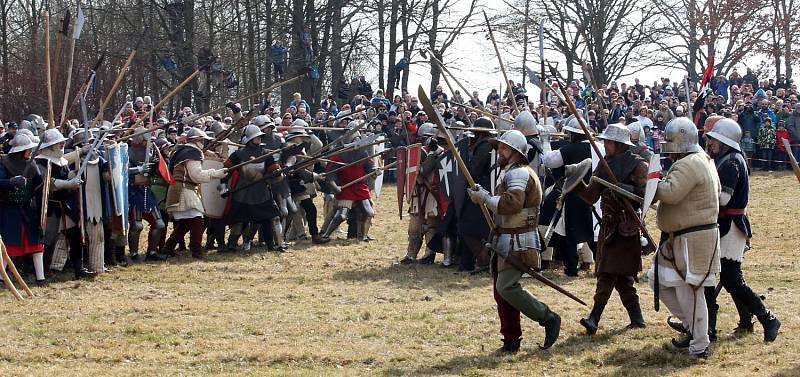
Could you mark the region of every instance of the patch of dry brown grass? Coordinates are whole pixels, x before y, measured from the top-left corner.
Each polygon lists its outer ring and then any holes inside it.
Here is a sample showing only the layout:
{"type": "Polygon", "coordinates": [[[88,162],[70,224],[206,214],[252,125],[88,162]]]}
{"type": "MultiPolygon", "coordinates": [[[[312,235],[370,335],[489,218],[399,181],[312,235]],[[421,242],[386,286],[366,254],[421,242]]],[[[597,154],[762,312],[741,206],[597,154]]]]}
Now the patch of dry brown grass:
{"type": "MultiPolygon", "coordinates": [[[[524,337],[522,353],[499,358],[491,353],[499,344],[498,324],[488,276],[464,276],[433,266],[396,266],[392,263],[405,253],[406,222],[397,219],[393,188],[389,187],[381,198],[372,234],[381,240],[368,244],[340,241],[324,246],[296,245],[292,254],[276,255],[265,251],[231,256],[212,254],[208,261],[196,262],[184,257],[165,263],[120,268],[92,282],[60,282],[36,290],[37,298],[16,304],[7,292],[0,294],[3,342],[0,346],[0,376],[89,376],[310,375],[503,375],[554,376],[558,375],[649,376],[680,375],[800,375],[798,297],[800,274],[797,263],[799,188],[793,176],[755,175],[750,210],[755,229],[754,248],[746,255],[745,272],[749,283],[762,294],[784,324],[777,343],[764,345],[758,324],[756,334],[738,340],[728,336],[737,319],[730,297],[723,292],[718,327],[722,334],[709,360],[699,362],[666,345],[674,333],[664,325],[668,312],[652,312],[652,291],[642,282],[638,286],[649,327],[643,330],[624,331],[628,319],[615,294],[607,309],[596,337],[585,337],[577,321],[589,311],[535,281],[526,280],[523,285],[563,316],[562,337],[553,349],[541,352],[535,345],[544,337],[539,326],[523,318],[524,337]]],[[[594,288],[593,278],[567,279],[551,271],[551,277],[590,303],[594,288]]]]}

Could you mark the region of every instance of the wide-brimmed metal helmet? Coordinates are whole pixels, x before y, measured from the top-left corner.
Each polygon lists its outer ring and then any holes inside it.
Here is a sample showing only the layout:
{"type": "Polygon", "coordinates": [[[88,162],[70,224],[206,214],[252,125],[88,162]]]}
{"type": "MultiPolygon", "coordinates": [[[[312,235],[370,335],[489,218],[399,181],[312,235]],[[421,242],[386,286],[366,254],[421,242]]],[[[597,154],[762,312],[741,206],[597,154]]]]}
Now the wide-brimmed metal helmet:
{"type": "Polygon", "coordinates": [[[740,143],[742,135],[742,130],[738,123],[732,119],[728,118],[723,118],[716,122],[710,132],[706,133],[708,137],[716,140],[738,151],[741,151],[740,143]]]}
{"type": "Polygon", "coordinates": [[[609,124],[604,130],[597,138],[603,140],[608,140],[613,141],[632,146],[634,145],[631,141],[631,132],[629,128],[619,124],[609,124]]]}
{"type": "Polygon", "coordinates": [[[510,147],[518,152],[527,160],[527,156],[529,147],[525,136],[519,131],[515,130],[504,132],[504,133],[496,138],[489,141],[493,148],[498,148],[499,144],[504,144],[510,147]]]}
{"type": "Polygon", "coordinates": [[[531,112],[526,109],[519,113],[514,120],[514,129],[515,129],[523,133],[524,136],[535,136],[539,134],[538,123],[531,112]]]}

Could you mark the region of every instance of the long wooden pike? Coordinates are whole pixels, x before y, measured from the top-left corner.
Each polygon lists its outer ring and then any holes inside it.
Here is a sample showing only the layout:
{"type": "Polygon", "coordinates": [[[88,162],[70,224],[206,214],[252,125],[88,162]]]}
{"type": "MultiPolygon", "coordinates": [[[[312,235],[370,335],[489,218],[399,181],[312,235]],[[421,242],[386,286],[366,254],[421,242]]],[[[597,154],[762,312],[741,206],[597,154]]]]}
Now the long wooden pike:
{"type": "MultiPolygon", "coordinates": [[[[477,190],[478,188],[459,152],[455,146],[441,116],[435,111],[431,102],[423,88],[419,85],[418,94],[418,98],[429,117],[437,126],[444,136],[448,148],[456,160],[460,169],[463,173],[471,189],[477,190]]],[[[581,304],[587,306],[585,302],[576,296],[549,279],[525,265],[513,254],[509,253],[505,260],[520,271],[525,273],[581,304]]],[[[480,207],[490,229],[495,229],[495,224],[491,214],[485,204],[481,202],[480,207]]]]}
{"type": "MultiPolygon", "coordinates": [[[[3,263],[5,260],[5,247],[0,250],[1,255],[0,256],[0,263],[2,263],[3,268],[0,268],[0,276],[3,280],[3,282],[6,287],[12,294],[16,300],[23,300],[22,296],[16,288],[10,278],[6,271],[5,264],[3,263]]],[[[0,242],[2,242],[1,238],[0,242]]]]}
{"type": "Polygon", "coordinates": [[[45,53],[46,87],[48,99],[48,128],[52,128],[55,127],[54,118],[54,108],[52,87],[51,66],[50,41],[50,25],[49,27],[50,19],[49,14],[44,13],[45,49],[45,53]]]}
{"type": "Polygon", "coordinates": [[[122,67],[115,81],[101,105],[93,122],[93,125],[99,124],[102,120],[104,111],[113,99],[127,72],[137,53],[147,29],[145,29],[145,33],[142,34],[134,49],[130,53],[125,63],[122,67]]]}
{"type": "Polygon", "coordinates": [[[382,172],[397,165],[397,161],[394,162],[379,169],[377,169],[361,177],[347,183],[340,187],[340,189],[344,189],[351,186],[363,181],[369,178],[377,176],[382,174],[382,172]]]}
{"type": "Polygon", "coordinates": [[[56,43],[54,67],[52,73],[53,81],[57,83],[59,76],[59,70],[61,62],[62,51],[62,47],[63,39],[67,38],[70,26],[71,15],[68,9],[61,21],[61,29],[56,32],[56,43]]]}
{"type": "Polygon", "coordinates": [[[800,182],[800,167],[798,164],[798,162],[792,152],[792,150],[789,141],[786,139],[782,139],[783,145],[784,145],[789,157],[792,168],[795,175],[799,182],[800,182]]]}
{"type": "Polygon", "coordinates": [[[513,90],[513,86],[507,75],[504,64],[501,57],[493,32],[492,28],[487,15],[484,10],[483,13],[488,30],[490,38],[494,47],[500,66],[506,84],[509,85],[508,90],[515,110],[519,113],[520,111],[514,97],[513,90]]]}
{"type": "MultiPolygon", "coordinates": [[[[307,71],[303,73],[294,77],[272,85],[266,88],[237,99],[229,102],[242,102],[258,96],[280,87],[301,79],[307,75],[307,71]]],[[[195,116],[189,117],[184,124],[187,124],[196,120],[223,110],[227,107],[222,105],[221,107],[215,108],[205,113],[195,116]]]]}
{"type": "Polygon", "coordinates": [[[3,259],[12,273],[15,279],[20,286],[26,293],[30,297],[34,297],[34,295],[25,281],[21,276],[18,271],[15,265],[9,255],[6,246],[4,242],[0,238],[0,246],[2,254],[3,259]]]}
{"type": "Polygon", "coordinates": [[[442,72],[443,73],[447,73],[453,80],[473,101],[475,103],[480,107],[483,108],[483,107],[477,97],[473,97],[472,92],[467,91],[466,87],[462,84],[436,56],[432,50],[427,49],[428,53],[430,53],[432,58],[439,66],[442,72]]]}
{"type": "MultiPolygon", "coordinates": [[[[65,89],[64,96],[61,113],[59,120],[59,128],[63,126],[66,119],[66,114],[68,106],[69,95],[71,87],[72,74],[74,62],[74,55],[76,42],[76,38],[70,38],[70,43],[66,73],[65,89]]],[[[63,31],[66,33],[66,30],[63,31]]],[[[68,26],[68,24],[64,26],[68,26]]]]}
{"type": "MultiPolygon", "coordinates": [[[[93,68],[90,72],[89,76],[79,89],[71,102],[65,112],[62,111],[63,115],[60,124],[61,127],[66,120],[67,114],[71,114],[75,106],[79,104],[82,97],[82,93],[88,90],[89,86],[96,76],[96,73],[100,66],[103,62],[105,58],[106,54],[102,53],[95,64],[93,68]]],[[[65,93],[65,97],[69,95],[69,93],[65,93]]]]}
{"type": "MultiPolygon", "coordinates": [[[[154,106],[143,116],[136,121],[130,128],[135,129],[147,119],[148,119],[159,109],[169,102],[169,100],[177,94],[201,73],[201,69],[196,69],[196,70],[171,91],[154,106]]],[[[120,140],[126,140],[146,132],[144,131],[120,138],[120,140]]],[[[147,132],[151,132],[160,127],[157,123],[148,128],[147,132]]]]}

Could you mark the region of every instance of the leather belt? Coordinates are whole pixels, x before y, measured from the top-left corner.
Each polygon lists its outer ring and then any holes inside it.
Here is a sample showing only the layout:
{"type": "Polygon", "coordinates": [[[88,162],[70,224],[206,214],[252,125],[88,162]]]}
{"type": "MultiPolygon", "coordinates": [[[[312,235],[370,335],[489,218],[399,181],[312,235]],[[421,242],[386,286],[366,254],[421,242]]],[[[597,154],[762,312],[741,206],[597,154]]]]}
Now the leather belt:
{"type": "Polygon", "coordinates": [[[497,234],[522,234],[532,232],[536,229],[535,228],[529,227],[517,227],[515,228],[497,228],[495,232],[497,234]]]}
{"type": "Polygon", "coordinates": [[[718,223],[711,223],[713,224],[708,224],[695,226],[683,229],[673,232],[669,233],[670,238],[676,237],[690,233],[707,230],[714,229],[718,227],[718,223]]]}
{"type": "Polygon", "coordinates": [[[727,208],[723,207],[719,209],[719,215],[720,217],[733,216],[738,216],[745,215],[745,209],[743,208],[727,208]]]}

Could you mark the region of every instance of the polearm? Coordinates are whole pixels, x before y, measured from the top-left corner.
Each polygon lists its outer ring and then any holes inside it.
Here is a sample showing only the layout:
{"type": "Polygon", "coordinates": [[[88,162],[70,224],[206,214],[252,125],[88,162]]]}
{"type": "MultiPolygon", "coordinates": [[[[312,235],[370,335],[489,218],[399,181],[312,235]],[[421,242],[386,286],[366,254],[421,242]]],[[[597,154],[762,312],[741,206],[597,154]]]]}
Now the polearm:
{"type": "MultiPolygon", "coordinates": [[[[258,96],[271,91],[274,89],[301,79],[308,74],[305,72],[294,77],[272,85],[266,88],[237,99],[229,102],[237,103],[235,102],[242,102],[258,96]]],[[[218,112],[224,110],[227,106],[220,106],[222,107],[215,108],[205,113],[196,116],[188,117],[183,123],[186,124],[193,121],[218,112]]]]}
{"type": "Polygon", "coordinates": [[[397,165],[396,161],[390,164],[375,170],[361,177],[347,183],[340,187],[342,190],[356,184],[361,182],[369,178],[381,175],[383,171],[397,165]]]}
{"type": "MultiPolygon", "coordinates": [[[[381,140],[381,141],[369,144],[362,145],[355,147],[348,147],[321,154],[316,155],[306,160],[294,165],[279,170],[278,173],[286,174],[290,174],[305,168],[311,166],[322,159],[326,158],[357,149],[363,148],[381,142],[385,142],[385,140],[381,140]]],[[[275,178],[276,177],[266,176],[256,180],[243,185],[244,186],[238,186],[223,194],[223,197],[225,197],[260,183],[267,180],[275,178]]]]}
{"type": "MultiPolygon", "coordinates": [[[[62,118],[60,122],[60,128],[66,120],[66,114],[70,114],[75,106],[78,104],[83,96],[82,93],[88,90],[89,86],[96,77],[96,73],[105,58],[105,53],[102,53],[98,60],[95,64],[94,67],[90,72],[90,74],[86,81],[82,84],[72,101],[69,104],[69,108],[64,112],[62,109],[62,118]]],[[[65,102],[64,106],[66,106],[66,100],[69,94],[65,92],[65,102]]]]}
{"type": "MultiPolygon", "coordinates": [[[[80,26],[76,24],[76,28],[75,32],[70,39],[69,55],[68,60],[67,66],[65,88],[65,92],[63,101],[61,114],[59,122],[59,128],[62,127],[65,121],[68,104],[69,95],[71,87],[72,72],[74,63],[74,55],[77,35],[80,31],[76,29],[80,26]]],[[[68,24],[65,24],[65,29],[63,30],[66,36],[68,24]]]]}
{"type": "Polygon", "coordinates": [[[542,124],[547,126],[548,110],[546,88],[545,58],[544,57],[544,26],[545,18],[541,18],[538,32],[539,38],[540,66],[540,99],[542,106],[542,124]]]}
{"type": "Polygon", "coordinates": [[[99,109],[95,118],[92,123],[95,125],[100,123],[102,120],[104,111],[111,102],[123,80],[125,75],[127,72],[130,65],[133,61],[143,38],[140,39],[135,47],[130,53],[126,61],[122,67],[114,83],[106,96],[99,109]]]}
{"type": "Polygon", "coordinates": [[[55,128],[54,115],[54,108],[52,87],[50,46],[50,28],[49,24],[50,20],[49,14],[45,12],[44,16],[45,60],[46,79],[47,81],[46,85],[48,100],[48,128],[55,128]]]}
{"type": "MultiPolygon", "coordinates": [[[[561,101],[565,102],[570,113],[575,117],[590,143],[591,148],[593,149],[599,160],[600,164],[608,173],[608,181],[615,185],[619,183],[617,178],[599,149],[594,138],[580,113],[576,108],[572,98],[568,98],[568,94],[559,79],[554,67],[550,65],[551,74],[558,83],[561,92],[552,90],[558,96],[561,101]]],[[[629,200],[624,197],[622,201],[626,211],[637,219],[637,223],[642,233],[648,241],[650,247],[654,247],[655,243],[642,220],[639,217],[629,200]]]]}
{"type": "Polygon", "coordinates": [[[505,120],[505,119],[499,117],[499,116],[485,110],[472,107],[452,101],[447,101],[452,105],[458,107],[462,107],[466,109],[483,115],[494,119],[498,119],[505,120]]]}
{"type": "MultiPolygon", "coordinates": [[[[2,253],[2,258],[9,268],[12,274],[17,282],[30,298],[35,296],[25,281],[21,276],[18,271],[9,255],[5,244],[0,237],[0,253],[2,253]]],[[[3,278],[4,276],[4,281],[7,287],[11,283],[4,271],[3,278]]],[[[16,292],[15,297],[21,299],[22,297],[16,289],[15,287],[12,291],[12,294],[16,292]]]]}
{"type": "Polygon", "coordinates": [[[479,107],[483,107],[478,99],[471,94],[473,93],[468,91],[465,87],[449,70],[443,63],[443,62],[439,60],[431,49],[426,50],[431,54],[432,58],[439,66],[442,72],[448,74],[463,91],[468,94],[475,104],[476,103],[479,107]]]}
{"type": "Polygon", "coordinates": [[[490,38],[494,47],[500,66],[505,81],[508,86],[509,96],[511,97],[514,108],[517,112],[518,115],[520,111],[515,98],[514,98],[512,82],[509,79],[506,72],[501,56],[494,37],[492,28],[487,15],[484,10],[483,13],[488,30],[490,38]]]}
{"type": "MultiPolygon", "coordinates": [[[[159,109],[169,102],[169,100],[177,94],[201,73],[201,69],[197,69],[185,79],[154,106],[152,106],[150,110],[135,122],[130,128],[134,129],[134,130],[159,109]]],[[[162,126],[157,124],[153,125],[145,131],[144,131],[120,138],[119,140],[123,141],[142,134],[154,131],[162,126]]]]}
{"type": "MultiPolygon", "coordinates": [[[[435,111],[429,99],[422,86],[419,86],[418,93],[419,100],[429,117],[437,126],[444,136],[448,148],[456,160],[468,183],[471,189],[477,190],[478,188],[460,154],[456,148],[448,131],[445,127],[441,116],[435,111]]],[[[588,305],[579,298],[544,276],[525,265],[513,254],[509,253],[505,260],[520,271],[525,273],[581,304],[585,306],[588,305]]],[[[479,205],[490,229],[495,229],[495,225],[492,217],[484,202],[479,205]]]]}

